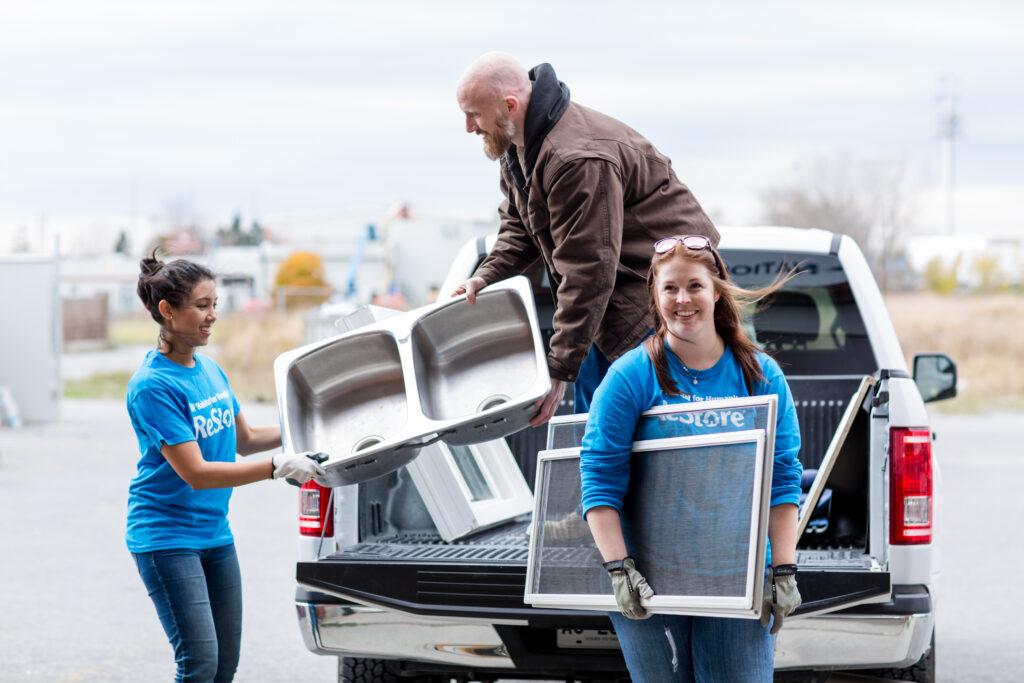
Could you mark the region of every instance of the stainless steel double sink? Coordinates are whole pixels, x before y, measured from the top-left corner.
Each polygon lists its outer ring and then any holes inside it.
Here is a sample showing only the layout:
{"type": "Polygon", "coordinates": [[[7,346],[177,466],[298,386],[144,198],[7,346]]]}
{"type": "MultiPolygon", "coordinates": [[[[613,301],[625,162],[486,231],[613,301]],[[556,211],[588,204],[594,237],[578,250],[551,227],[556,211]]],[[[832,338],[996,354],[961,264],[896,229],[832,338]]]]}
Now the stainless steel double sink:
{"type": "Polygon", "coordinates": [[[368,324],[340,335],[286,352],[275,359],[274,370],[284,449],[291,452],[322,451],[331,457],[323,465],[333,486],[356,483],[389,473],[412,460],[422,446],[440,439],[452,444],[471,444],[496,439],[524,428],[537,410],[533,402],[549,393],[550,380],[528,279],[519,276],[490,286],[479,293],[473,306],[462,296],[380,319],[380,313],[367,316],[368,324]]]}

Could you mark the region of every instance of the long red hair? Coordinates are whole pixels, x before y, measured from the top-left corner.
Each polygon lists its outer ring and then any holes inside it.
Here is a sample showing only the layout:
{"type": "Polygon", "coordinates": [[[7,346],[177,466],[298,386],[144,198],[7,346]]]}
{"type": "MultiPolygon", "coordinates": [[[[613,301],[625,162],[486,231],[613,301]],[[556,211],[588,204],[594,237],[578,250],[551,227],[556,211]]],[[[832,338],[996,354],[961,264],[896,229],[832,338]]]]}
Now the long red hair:
{"type": "Polygon", "coordinates": [[[664,253],[653,255],[647,278],[648,304],[655,323],[655,333],[645,341],[645,348],[654,366],[660,387],[665,394],[678,396],[682,393],[670,373],[665,348],[666,324],[660,313],[656,285],[658,272],[661,266],[672,259],[686,259],[697,262],[704,266],[708,271],[718,298],[715,304],[713,318],[716,332],[731,350],[741,366],[748,394],[753,394],[754,383],[764,380],[764,375],[757,357],[758,348],[750,338],[743,324],[741,306],[753,305],[772,294],[796,274],[795,269],[779,275],[769,286],[755,290],[747,290],[737,286],[729,280],[727,268],[717,251],[709,245],[706,249],[695,250],[678,243],[673,248],[664,253]]]}

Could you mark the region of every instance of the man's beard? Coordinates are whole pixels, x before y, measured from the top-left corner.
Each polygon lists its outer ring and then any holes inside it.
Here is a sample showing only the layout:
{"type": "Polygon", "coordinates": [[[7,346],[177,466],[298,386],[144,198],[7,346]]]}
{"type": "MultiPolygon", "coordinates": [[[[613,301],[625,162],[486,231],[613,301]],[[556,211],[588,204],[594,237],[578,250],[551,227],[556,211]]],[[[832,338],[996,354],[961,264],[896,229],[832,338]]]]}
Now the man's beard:
{"type": "Polygon", "coordinates": [[[498,111],[495,121],[495,130],[491,132],[483,134],[485,155],[491,160],[496,160],[503,156],[512,144],[512,140],[516,133],[516,128],[507,115],[500,111],[498,111]]]}

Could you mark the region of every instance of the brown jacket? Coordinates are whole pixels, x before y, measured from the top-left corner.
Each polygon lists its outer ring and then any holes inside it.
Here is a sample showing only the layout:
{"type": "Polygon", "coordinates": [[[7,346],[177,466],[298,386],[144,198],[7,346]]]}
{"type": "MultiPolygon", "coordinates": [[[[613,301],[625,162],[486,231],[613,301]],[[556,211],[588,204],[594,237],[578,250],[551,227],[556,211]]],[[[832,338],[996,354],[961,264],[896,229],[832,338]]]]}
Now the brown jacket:
{"type": "Polygon", "coordinates": [[[502,164],[501,187],[506,199],[500,206],[501,225],[497,243],[475,273],[489,284],[522,272],[539,257],[543,258],[557,303],[548,364],[552,378],[573,382],[593,342],[610,361],[636,346],[653,328],[645,282],[656,239],[681,234],[705,234],[717,245],[719,234],[686,186],[676,178],[669,159],[657,151],[650,142],[618,120],[570,102],[531,155],[529,113],[527,121],[526,168],[520,177],[521,190],[509,163],[515,156],[516,172],[520,169],[514,146],[502,164]]]}

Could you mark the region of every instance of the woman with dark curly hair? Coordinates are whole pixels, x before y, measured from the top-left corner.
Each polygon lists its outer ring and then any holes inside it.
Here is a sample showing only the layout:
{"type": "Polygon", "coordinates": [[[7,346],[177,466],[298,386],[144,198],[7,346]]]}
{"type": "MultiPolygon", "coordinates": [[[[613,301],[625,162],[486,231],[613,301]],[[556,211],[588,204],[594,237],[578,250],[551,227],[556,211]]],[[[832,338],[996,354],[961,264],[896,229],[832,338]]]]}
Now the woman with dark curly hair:
{"type": "Polygon", "coordinates": [[[163,263],[152,256],[141,261],[137,293],[159,328],[157,349],[151,350],[127,386],[127,409],[138,440],[140,455],[136,474],[129,487],[126,541],[173,648],[177,665],[176,681],[232,681],[238,662],[241,631],[241,576],[227,514],[232,488],[264,479],[285,477],[303,483],[324,473],[314,461],[302,455],[279,454],[268,460],[236,462],[236,453],[244,456],[281,446],[280,426],[252,426],[246,421],[219,365],[196,349],[208,344],[216,318],[217,295],[213,273],[202,265],[184,260],[163,263]]]}

